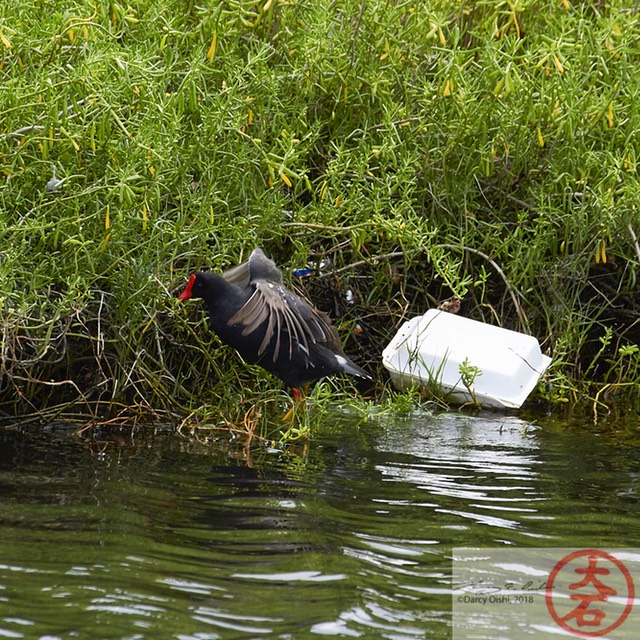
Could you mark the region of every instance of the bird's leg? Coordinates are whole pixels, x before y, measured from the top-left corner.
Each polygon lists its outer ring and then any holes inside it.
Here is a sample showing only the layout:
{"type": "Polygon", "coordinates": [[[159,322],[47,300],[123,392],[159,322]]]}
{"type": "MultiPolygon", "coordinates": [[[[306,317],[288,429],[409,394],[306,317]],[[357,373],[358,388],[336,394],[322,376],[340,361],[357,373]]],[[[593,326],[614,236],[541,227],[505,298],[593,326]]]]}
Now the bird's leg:
{"type": "Polygon", "coordinates": [[[308,383],[299,388],[292,388],[293,404],[283,417],[283,422],[292,422],[295,412],[298,407],[303,411],[306,409],[306,396],[310,386],[308,383]]]}

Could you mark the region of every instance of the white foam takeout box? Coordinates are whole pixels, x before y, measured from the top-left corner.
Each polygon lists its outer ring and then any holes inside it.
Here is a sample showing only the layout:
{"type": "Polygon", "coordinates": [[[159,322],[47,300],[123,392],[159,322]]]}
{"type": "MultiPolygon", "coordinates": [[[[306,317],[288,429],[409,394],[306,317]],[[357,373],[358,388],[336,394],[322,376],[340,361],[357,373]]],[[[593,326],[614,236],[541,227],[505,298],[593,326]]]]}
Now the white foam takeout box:
{"type": "Polygon", "coordinates": [[[536,338],[517,332],[490,325],[432,308],[423,316],[416,317],[403,324],[382,354],[383,365],[389,372],[395,386],[401,389],[413,385],[428,386],[445,395],[447,401],[462,403],[474,401],[483,406],[498,408],[520,408],[552,360],[543,354],[536,338]],[[465,386],[461,372],[465,368],[473,374],[468,377],[469,389],[465,386]]]}

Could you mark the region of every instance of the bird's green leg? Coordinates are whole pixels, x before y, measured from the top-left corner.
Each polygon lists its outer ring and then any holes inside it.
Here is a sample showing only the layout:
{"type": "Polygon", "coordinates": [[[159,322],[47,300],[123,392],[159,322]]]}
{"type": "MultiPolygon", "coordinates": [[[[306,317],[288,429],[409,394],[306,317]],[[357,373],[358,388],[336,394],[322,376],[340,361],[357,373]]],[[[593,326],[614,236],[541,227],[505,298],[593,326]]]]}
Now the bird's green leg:
{"type": "Polygon", "coordinates": [[[308,383],[299,388],[292,388],[293,404],[283,417],[282,422],[292,422],[294,418],[295,413],[298,408],[302,411],[306,411],[306,397],[308,393],[310,385],[308,383]]]}

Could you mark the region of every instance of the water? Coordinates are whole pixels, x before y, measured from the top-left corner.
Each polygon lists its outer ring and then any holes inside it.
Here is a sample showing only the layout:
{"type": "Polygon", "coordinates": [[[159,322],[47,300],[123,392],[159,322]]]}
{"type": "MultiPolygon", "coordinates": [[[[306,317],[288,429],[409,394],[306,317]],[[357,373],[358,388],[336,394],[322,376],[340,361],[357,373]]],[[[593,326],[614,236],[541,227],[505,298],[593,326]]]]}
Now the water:
{"type": "Polygon", "coordinates": [[[100,441],[82,438],[62,426],[43,429],[0,428],[0,638],[168,638],[185,639],[353,637],[403,639],[451,638],[451,555],[453,547],[640,547],[640,462],[638,446],[609,433],[589,434],[589,426],[528,422],[513,417],[418,414],[403,420],[362,424],[338,411],[308,448],[246,453],[232,446],[208,445],[161,431],[100,441]]]}

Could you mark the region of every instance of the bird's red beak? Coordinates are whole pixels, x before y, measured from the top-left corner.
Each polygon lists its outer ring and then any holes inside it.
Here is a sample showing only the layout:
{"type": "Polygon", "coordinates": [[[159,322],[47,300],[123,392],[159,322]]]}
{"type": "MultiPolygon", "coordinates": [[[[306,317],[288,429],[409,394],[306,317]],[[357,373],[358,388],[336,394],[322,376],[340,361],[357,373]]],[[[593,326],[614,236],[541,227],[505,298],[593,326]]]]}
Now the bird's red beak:
{"type": "Polygon", "coordinates": [[[196,278],[195,274],[192,274],[186,287],[180,295],[178,296],[178,300],[183,301],[190,299],[192,296],[192,289],[196,278]]]}

